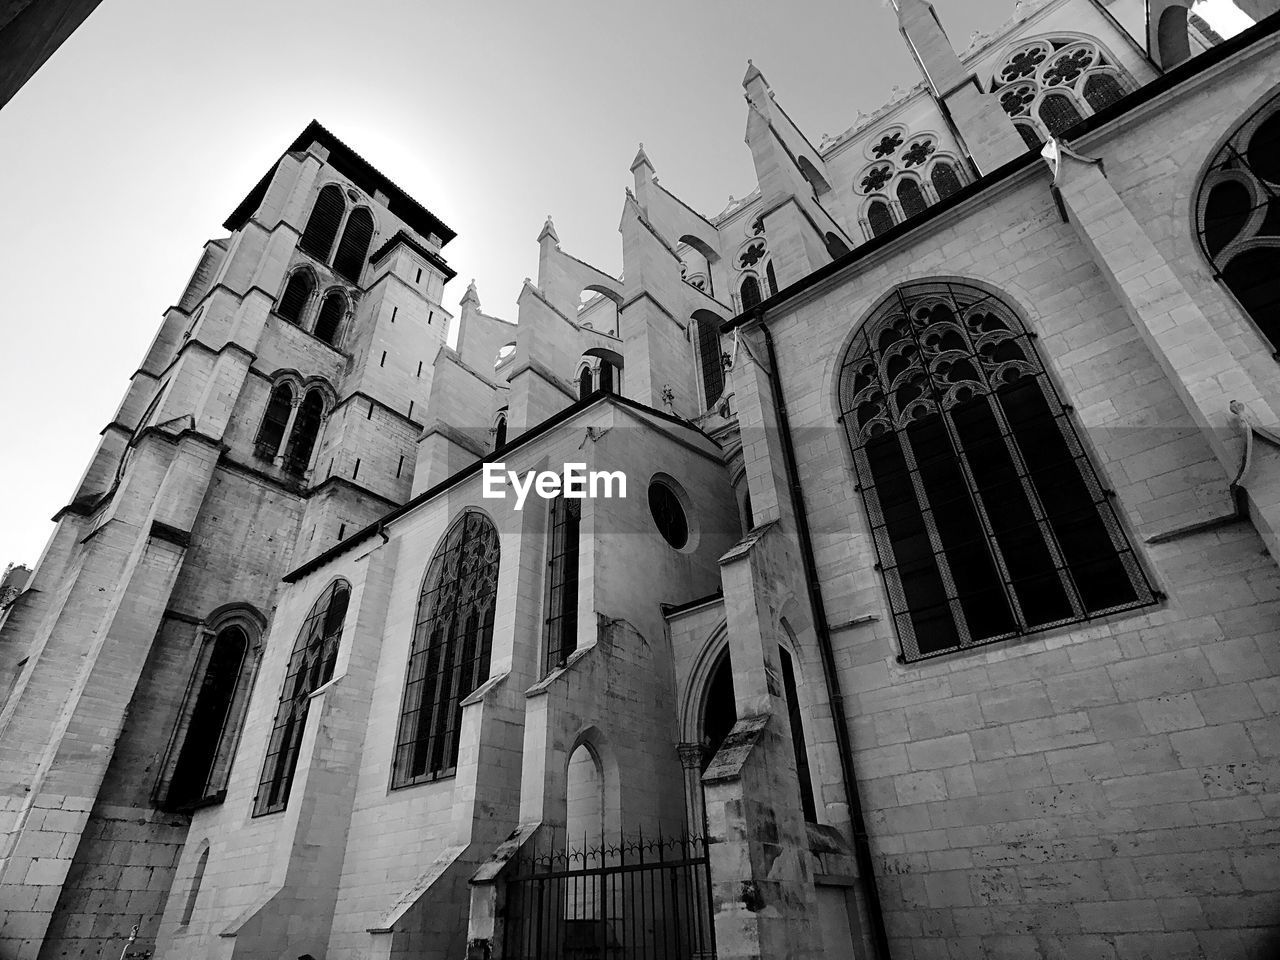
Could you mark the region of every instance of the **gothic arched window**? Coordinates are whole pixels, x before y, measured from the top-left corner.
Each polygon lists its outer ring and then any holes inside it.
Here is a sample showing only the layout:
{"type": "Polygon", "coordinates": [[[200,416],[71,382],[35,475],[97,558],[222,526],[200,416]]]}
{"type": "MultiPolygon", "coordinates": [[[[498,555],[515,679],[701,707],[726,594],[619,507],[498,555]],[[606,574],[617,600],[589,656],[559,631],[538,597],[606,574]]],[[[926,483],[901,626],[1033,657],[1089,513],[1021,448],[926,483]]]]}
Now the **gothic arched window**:
{"type": "Polygon", "coordinates": [[[1039,106],[1038,114],[1045,127],[1051,135],[1058,137],[1081,121],[1082,117],[1074,101],[1066,93],[1054,93],[1044,97],[1039,106]]]}
{"type": "Polygon", "coordinates": [[[219,798],[229,771],[230,757],[240,712],[235,706],[243,704],[252,670],[249,654],[251,643],[247,623],[233,622],[206,634],[174,735],[175,760],[164,776],[161,795],[167,808],[181,809],[219,798]]]}
{"type": "Polygon", "coordinates": [[[954,167],[950,163],[939,162],[934,165],[930,175],[931,181],[940,201],[959,191],[962,186],[954,167]]]}
{"type": "Polygon", "coordinates": [[[277,385],[271,393],[264,416],[255,441],[255,455],[263,459],[272,460],[280,451],[292,410],[294,395],[293,387],[287,381],[277,385]]]}
{"type": "Polygon", "coordinates": [[[359,281],[373,235],[374,226],[372,214],[367,208],[361,207],[353,211],[347,221],[333,261],[334,270],[339,274],[354,282],[359,281]]]}
{"type": "Polygon", "coordinates": [[[612,394],[616,391],[615,383],[614,368],[613,364],[606,360],[601,360],[598,370],[598,388],[601,392],[612,394]]]}
{"type": "Polygon", "coordinates": [[[765,274],[770,296],[776,295],[778,291],[776,275],[771,261],[766,264],[765,274]]]}
{"type": "Polygon", "coordinates": [[[276,312],[282,319],[295,324],[301,324],[303,313],[314,289],[314,282],[309,272],[304,269],[294,272],[290,277],[278,302],[276,312]]]}
{"type": "Polygon", "coordinates": [[[495,435],[494,450],[499,449],[505,445],[507,437],[507,416],[505,414],[498,416],[495,426],[495,435]]]}
{"type": "Polygon", "coordinates": [[[544,619],[544,638],[545,666],[547,673],[563,664],[569,655],[577,649],[577,614],[579,575],[581,499],[570,499],[561,495],[551,501],[546,603],[546,615],[544,619]]]}
{"type": "Polygon", "coordinates": [[[867,220],[873,237],[883,234],[894,226],[893,216],[888,205],[885,201],[877,199],[872,201],[868,206],[866,212],[867,220]]]}
{"type": "Polygon", "coordinates": [[[740,288],[740,295],[743,312],[749,310],[759,304],[762,300],[760,286],[756,277],[749,275],[742,280],[740,288]]]}
{"type": "Polygon", "coordinates": [[[313,334],[318,338],[332,345],[336,345],[336,340],[345,311],[345,299],[342,293],[336,289],[330,291],[323,300],[318,314],[313,334]]]}
{"type": "Polygon", "coordinates": [[[1124,95],[1123,89],[1115,76],[1108,73],[1095,73],[1087,78],[1084,85],[1084,95],[1087,103],[1095,113],[1103,110],[1122,99],[1124,95]]]}
{"type": "Polygon", "coordinates": [[[1015,128],[1022,138],[1028,149],[1038,151],[1042,148],[1044,142],[1037,128],[1032,124],[1028,122],[1015,122],[1015,128]]]}
{"type": "Polygon", "coordinates": [[[1274,97],[1246,118],[1215,155],[1199,188],[1196,204],[1198,234],[1202,250],[1218,276],[1229,289],[1275,351],[1280,352],[1280,199],[1280,96],[1274,97]]]}
{"type": "Polygon", "coordinates": [[[497,529],[484,514],[470,509],[453,522],[431,560],[421,587],[403,697],[391,786],[398,787],[452,775],[457,763],[464,699],[489,676],[500,553],[497,529]]]}
{"type": "Polygon", "coordinates": [[[900,182],[897,189],[897,197],[905,218],[910,218],[926,210],[927,205],[919,184],[916,180],[909,178],[903,178],[900,182]]]}
{"type": "Polygon", "coordinates": [[[708,410],[723,392],[724,384],[724,372],[719,318],[709,313],[699,313],[696,319],[698,356],[702,379],[705,404],[708,410]]]}
{"type": "Polygon", "coordinates": [[[345,211],[345,202],[341,188],[331,183],[322,188],[313,207],[299,244],[302,249],[323,261],[327,262],[340,224],[345,211]]]}
{"type": "Polygon", "coordinates": [[[299,407],[285,453],[285,469],[296,475],[301,476],[306,473],[324,415],[324,400],[321,391],[314,388],[308,391],[299,407]]]}
{"type": "Polygon", "coordinates": [[[583,399],[590,395],[593,388],[592,373],[589,366],[584,366],[580,372],[578,380],[579,395],[579,399],[583,399]]]}
{"type": "Polygon", "coordinates": [[[350,585],[343,579],[329,585],[312,606],[298,634],[288,663],[252,815],[258,816],[283,810],[287,803],[305,727],[311,695],[332,678],[350,596],[350,585]]]}
{"type": "Polygon", "coordinates": [[[1008,306],[986,291],[964,283],[921,281],[902,286],[881,303],[859,331],[843,359],[840,377],[841,411],[905,660],[911,660],[1155,602],[1153,591],[1020,320],[1008,306]]]}

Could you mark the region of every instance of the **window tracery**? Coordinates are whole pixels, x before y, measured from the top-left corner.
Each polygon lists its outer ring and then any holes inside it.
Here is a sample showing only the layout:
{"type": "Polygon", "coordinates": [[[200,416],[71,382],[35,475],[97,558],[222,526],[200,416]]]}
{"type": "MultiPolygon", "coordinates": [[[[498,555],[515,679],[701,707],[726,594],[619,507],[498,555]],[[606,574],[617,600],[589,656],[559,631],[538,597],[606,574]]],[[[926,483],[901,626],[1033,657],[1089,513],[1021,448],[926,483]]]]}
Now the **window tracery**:
{"type": "Polygon", "coordinates": [[[865,150],[871,162],[858,176],[859,192],[865,196],[862,208],[863,231],[868,239],[883,234],[896,223],[921,213],[934,203],[955,192],[963,185],[959,172],[960,166],[955,157],[939,149],[939,137],[932,133],[909,134],[905,128],[899,126],[872,138],[865,150]]]}
{"type": "Polygon", "coordinates": [[[350,595],[350,585],[343,579],[331,583],[312,606],[299,632],[289,660],[252,814],[258,816],[284,810],[294,776],[312,694],[332,679],[350,595]]]}
{"type": "Polygon", "coordinates": [[[406,677],[391,785],[400,787],[453,775],[457,766],[464,699],[489,676],[500,554],[497,530],[485,514],[469,509],[453,522],[431,560],[422,585],[406,677]]]}
{"type": "Polygon", "coordinates": [[[1155,595],[1021,322],[1006,304],[982,289],[962,283],[923,281],[901,286],[872,313],[845,354],[840,375],[840,408],[905,660],[912,660],[1152,603],[1155,595]]]}
{"type": "Polygon", "coordinates": [[[1122,70],[1096,42],[1075,36],[1040,37],[1026,42],[1009,54],[993,75],[991,87],[1000,105],[1013,120],[1029,149],[1038,149],[1046,135],[1061,136],[1084,118],[1107,108],[1125,95],[1129,82],[1122,70]]]}
{"type": "Polygon", "coordinates": [[[1280,353],[1280,245],[1280,98],[1276,95],[1240,122],[1212,159],[1198,189],[1195,209],[1198,239],[1205,257],[1274,350],[1280,353]]]}

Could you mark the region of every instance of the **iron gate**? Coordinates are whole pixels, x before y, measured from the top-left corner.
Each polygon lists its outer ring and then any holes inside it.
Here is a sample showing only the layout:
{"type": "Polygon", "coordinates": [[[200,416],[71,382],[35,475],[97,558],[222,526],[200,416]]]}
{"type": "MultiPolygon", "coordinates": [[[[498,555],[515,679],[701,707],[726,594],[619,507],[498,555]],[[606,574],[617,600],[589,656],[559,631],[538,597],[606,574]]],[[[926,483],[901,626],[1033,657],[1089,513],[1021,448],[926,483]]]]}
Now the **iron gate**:
{"type": "Polygon", "coordinates": [[[709,869],[705,838],[688,837],[648,839],[641,836],[621,839],[617,844],[540,854],[521,855],[506,886],[505,925],[502,960],[715,960],[709,869]]]}

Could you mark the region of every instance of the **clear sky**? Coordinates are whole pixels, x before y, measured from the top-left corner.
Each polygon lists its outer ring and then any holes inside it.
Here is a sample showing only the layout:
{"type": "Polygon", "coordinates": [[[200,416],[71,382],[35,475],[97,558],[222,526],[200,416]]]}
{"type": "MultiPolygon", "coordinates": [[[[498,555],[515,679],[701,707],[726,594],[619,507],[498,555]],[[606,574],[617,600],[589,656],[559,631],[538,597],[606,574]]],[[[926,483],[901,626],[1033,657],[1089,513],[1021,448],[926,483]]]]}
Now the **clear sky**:
{"type": "MultiPolygon", "coordinates": [[[[566,250],[616,274],[622,261],[617,227],[630,162],[641,140],[666,187],[709,215],[754,187],[740,82],[749,56],[762,69],[783,106],[812,139],[840,132],[887,100],[891,86],[918,80],[889,6],[873,0],[496,0],[220,0],[106,0],[0,113],[0,405],[4,418],[0,476],[0,562],[35,562],[52,527],[48,520],[67,500],[168,306],[177,301],[205,242],[304,125],[315,117],[459,233],[443,253],[460,274],[446,289],[445,306],[452,311],[473,276],[486,312],[513,319],[521,280],[536,273],[536,236],[549,212],[566,250]]],[[[992,31],[1012,15],[1014,0],[935,0],[954,45],[964,49],[975,30],[992,31]]]]}

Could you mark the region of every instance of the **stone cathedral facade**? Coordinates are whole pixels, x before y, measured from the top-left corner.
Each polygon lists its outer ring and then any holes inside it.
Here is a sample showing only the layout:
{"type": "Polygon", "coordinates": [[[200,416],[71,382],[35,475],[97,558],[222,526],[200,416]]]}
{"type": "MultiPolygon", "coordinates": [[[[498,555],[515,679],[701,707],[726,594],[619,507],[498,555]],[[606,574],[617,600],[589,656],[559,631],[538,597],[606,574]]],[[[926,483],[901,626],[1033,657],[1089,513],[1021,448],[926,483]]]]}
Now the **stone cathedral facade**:
{"type": "Polygon", "coordinates": [[[453,230],[316,122],[299,134],[212,239],[129,384],[30,579],[0,616],[0,960],[137,957],[278,960],[620,958],[1039,958],[1268,958],[1280,952],[1280,21],[1256,1],[1257,25],[1225,42],[1178,0],[1031,0],[1000,30],[957,50],[927,0],[898,0],[895,16],[923,79],[840,135],[816,142],[794,125],[756,65],[743,78],[756,189],[717,214],[696,212],[662,184],[642,147],[620,206],[624,275],[617,278],[568,253],[548,218],[512,317],[486,313],[472,284],[454,318],[441,305],[453,230]],[[584,498],[518,493],[495,464],[517,476],[578,464],[604,488],[584,498]]]}

